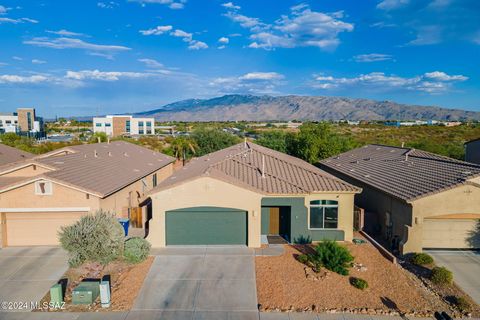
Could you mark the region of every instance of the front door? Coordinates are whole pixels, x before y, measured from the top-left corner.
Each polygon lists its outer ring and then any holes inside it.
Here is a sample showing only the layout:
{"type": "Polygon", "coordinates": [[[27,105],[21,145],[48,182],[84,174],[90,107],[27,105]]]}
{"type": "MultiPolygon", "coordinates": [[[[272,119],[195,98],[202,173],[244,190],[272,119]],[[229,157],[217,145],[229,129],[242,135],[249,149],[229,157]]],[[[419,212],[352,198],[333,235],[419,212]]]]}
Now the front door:
{"type": "Polygon", "coordinates": [[[279,235],[280,233],[280,208],[278,207],[271,207],[270,210],[270,215],[269,234],[272,235],[279,235]]]}

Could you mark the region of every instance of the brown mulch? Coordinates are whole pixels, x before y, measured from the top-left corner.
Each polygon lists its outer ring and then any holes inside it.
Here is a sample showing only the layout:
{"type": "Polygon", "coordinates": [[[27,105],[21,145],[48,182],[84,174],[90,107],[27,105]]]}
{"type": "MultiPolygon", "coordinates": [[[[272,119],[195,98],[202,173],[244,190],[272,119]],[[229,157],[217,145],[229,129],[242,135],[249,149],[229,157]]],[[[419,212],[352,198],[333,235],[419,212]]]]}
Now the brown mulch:
{"type": "MultiPolygon", "coordinates": [[[[68,312],[103,311],[125,311],[131,309],[142,286],[145,278],[155,258],[150,255],[144,262],[137,264],[130,264],[124,261],[116,261],[111,263],[104,267],[96,263],[86,263],[79,267],[68,269],[61,279],[68,278],[68,283],[65,298],[65,309],[44,309],[35,311],[64,311],[68,312]],[[109,308],[102,308],[100,302],[99,296],[93,305],[72,305],[72,290],[84,279],[94,278],[100,279],[105,275],[111,275],[111,304],[109,308]]],[[[50,301],[50,293],[48,292],[41,301],[42,304],[50,301]]]]}
{"type": "Polygon", "coordinates": [[[285,246],[285,252],[282,256],[272,257],[256,257],[257,294],[261,310],[270,311],[347,311],[369,313],[384,313],[395,312],[420,315],[431,315],[434,310],[449,310],[449,307],[434,294],[425,290],[419,280],[399,266],[393,264],[382,256],[377,249],[369,243],[358,245],[351,243],[344,243],[355,258],[355,263],[361,264],[368,269],[361,271],[351,267],[349,276],[344,276],[328,271],[325,277],[317,280],[306,277],[304,265],[296,260],[296,256],[312,248],[308,246],[285,246]],[[362,278],[368,282],[369,287],[363,291],[352,286],[349,281],[350,276],[362,278]]]}

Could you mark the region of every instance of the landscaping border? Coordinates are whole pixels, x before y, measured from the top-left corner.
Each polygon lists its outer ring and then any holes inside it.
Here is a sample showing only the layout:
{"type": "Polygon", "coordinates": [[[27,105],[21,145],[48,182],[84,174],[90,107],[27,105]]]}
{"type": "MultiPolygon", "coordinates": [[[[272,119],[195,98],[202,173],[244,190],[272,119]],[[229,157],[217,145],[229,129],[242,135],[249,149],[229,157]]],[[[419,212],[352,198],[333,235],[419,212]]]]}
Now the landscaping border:
{"type": "Polygon", "coordinates": [[[359,233],[363,236],[369,241],[371,242],[374,247],[378,249],[383,256],[394,264],[398,266],[398,262],[396,257],[389,251],[380,244],[364,231],[360,229],[359,233]]]}

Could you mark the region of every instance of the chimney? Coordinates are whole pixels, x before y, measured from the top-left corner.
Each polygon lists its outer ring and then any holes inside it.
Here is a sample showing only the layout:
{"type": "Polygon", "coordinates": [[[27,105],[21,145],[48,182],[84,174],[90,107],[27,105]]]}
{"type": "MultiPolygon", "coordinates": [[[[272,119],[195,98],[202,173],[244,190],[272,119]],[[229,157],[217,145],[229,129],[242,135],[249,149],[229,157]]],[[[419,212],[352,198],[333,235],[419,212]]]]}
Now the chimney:
{"type": "Polygon", "coordinates": [[[265,178],[265,157],[266,156],[262,155],[262,167],[261,172],[262,174],[262,178],[265,178]]]}

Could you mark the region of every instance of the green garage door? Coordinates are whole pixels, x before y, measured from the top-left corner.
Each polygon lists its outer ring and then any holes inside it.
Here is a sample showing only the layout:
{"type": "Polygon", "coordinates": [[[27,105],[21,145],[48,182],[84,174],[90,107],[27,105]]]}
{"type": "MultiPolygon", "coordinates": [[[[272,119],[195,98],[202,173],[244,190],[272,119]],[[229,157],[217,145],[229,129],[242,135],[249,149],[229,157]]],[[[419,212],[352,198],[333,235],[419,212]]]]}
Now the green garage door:
{"type": "Polygon", "coordinates": [[[247,245],[247,215],[245,211],[236,209],[212,207],[197,207],[174,210],[166,212],[166,245],[247,245]]]}

